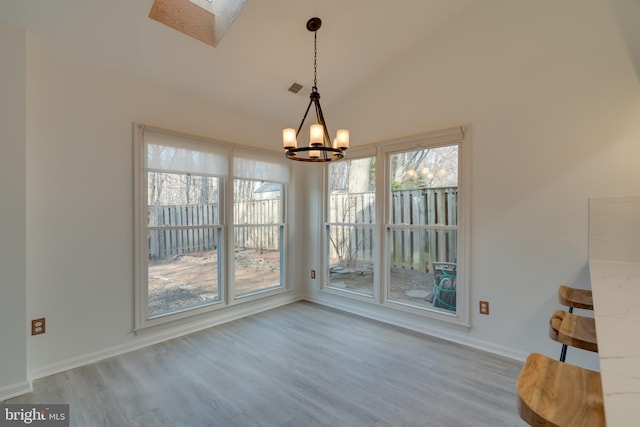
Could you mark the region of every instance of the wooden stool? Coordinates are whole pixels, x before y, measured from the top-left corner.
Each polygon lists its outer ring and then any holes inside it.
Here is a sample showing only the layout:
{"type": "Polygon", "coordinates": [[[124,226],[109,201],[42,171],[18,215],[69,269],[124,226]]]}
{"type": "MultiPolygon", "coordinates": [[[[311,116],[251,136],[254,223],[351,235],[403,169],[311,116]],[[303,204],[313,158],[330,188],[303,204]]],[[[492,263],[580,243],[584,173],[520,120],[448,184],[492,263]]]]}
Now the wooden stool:
{"type": "Polygon", "coordinates": [[[520,417],[530,425],[538,427],[602,427],[606,426],[600,373],[585,368],[556,361],[541,354],[534,353],[529,355],[522,369],[517,382],[518,410],[520,417]]]}
{"type": "Polygon", "coordinates": [[[560,304],[569,307],[569,313],[572,313],[574,308],[593,310],[593,303],[592,292],[591,290],[579,289],[561,285],[558,289],[558,299],[560,304]]]}
{"type": "Polygon", "coordinates": [[[554,340],[564,344],[560,356],[560,361],[564,363],[566,356],[566,346],[568,345],[590,351],[594,352],[598,352],[595,324],[595,319],[593,318],[572,314],[562,310],[555,310],[551,318],[549,325],[549,336],[554,340]]]}

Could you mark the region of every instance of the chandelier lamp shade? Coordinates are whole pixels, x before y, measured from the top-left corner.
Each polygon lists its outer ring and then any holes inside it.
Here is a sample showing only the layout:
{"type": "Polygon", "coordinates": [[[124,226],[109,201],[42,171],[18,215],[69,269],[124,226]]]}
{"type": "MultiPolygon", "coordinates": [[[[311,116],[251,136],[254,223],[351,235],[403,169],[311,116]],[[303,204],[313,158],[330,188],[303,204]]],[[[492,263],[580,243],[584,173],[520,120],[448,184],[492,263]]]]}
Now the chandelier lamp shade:
{"type": "Polygon", "coordinates": [[[283,147],[287,158],[298,161],[315,162],[328,162],[343,159],[349,146],[349,132],[346,128],[337,130],[336,137],[332,140],[328,131],[320,103],[320,95],[317,88],[317,32],[321,25],[321,19],[316,17],[309,19],[306,26],[314,35],[314,81],[310,96],[310,100],[298,129],[291,128],[283,129],[283,147]],[[298,139],[312,105],[314,106],[317,123],[310,126],[309,139],[309,144],[305,146],[298,146],[298,139]]]}

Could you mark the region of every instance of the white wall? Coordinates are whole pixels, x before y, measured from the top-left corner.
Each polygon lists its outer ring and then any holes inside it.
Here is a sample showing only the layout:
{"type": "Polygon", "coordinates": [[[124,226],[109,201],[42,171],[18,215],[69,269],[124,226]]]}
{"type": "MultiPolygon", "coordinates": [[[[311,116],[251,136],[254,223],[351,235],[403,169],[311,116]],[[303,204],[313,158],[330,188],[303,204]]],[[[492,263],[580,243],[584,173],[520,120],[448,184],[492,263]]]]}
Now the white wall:
{"type": "MultiPolygon", "coordinates": [[[[589,196],[640,195],[640,83],[609,2],[557,1],[516,2],[509,0],[480,1],[477,6],[424,45],[419,52],[399,63],[365,90],[353,93],[352,101],[331,114],[348,116],[353,140],[364,137],[372,142],[464,124],[472,126],[472,167],[471,330],[467,333],[450,332],[456,337],[482,346],[499,347],[519,358],[533,350],[556,356],[560,346],[547,337],[548,320],[556,305],[556,286],[565,283],[588,288],[587,255],[587,226],[589,196]],[[478,300],[491,302],[491,316],[478,315],[478,300]]],[[[596,367],[596,355],[569,349],[568,360],[596,367]]],[[[638,12],[629,1],[627,13],[638,12]]],[[[434,325],[446,331],[447,325],[434,325]]]]}
{"type": "MultiPolygon", "coordinates": [[[[187,326],[161,334],[133,335],[133,166],[132,121],[219,139],[243,143],[260,140],[261,131],[272,124],[251,118],[255,127],[245,126],[249,119],[238,113],[193,99],[87,68],[70,59],[57,57],[46,48],[46,43],[29,34],[27,54],[27,228],[27,280],[28,318],[47,317],[47,334],[29,338],[28,366],[31,376],[38,377],[155,341],[192,328],[187,326]]],[[[250,303],[232,314],[229,310],[193,328],[218,322],[292,300],[290,293],[264,303],[250,303]]],[[[281,132],[276,125],[274,134],[281,132]]]]}
{"type": "Polygon", "coordinates": [[[0,56],[2,63],[2,78],[0,78],[0,172],[0,233],[0,396],[11,396],[28,390],[26,359],[26,225],[25,216],[26,208],[25,195],[26,177],[25,173],[26,159],[26,100],[25,96],[26,40],[26,31],[0,24],[0,56]]]}

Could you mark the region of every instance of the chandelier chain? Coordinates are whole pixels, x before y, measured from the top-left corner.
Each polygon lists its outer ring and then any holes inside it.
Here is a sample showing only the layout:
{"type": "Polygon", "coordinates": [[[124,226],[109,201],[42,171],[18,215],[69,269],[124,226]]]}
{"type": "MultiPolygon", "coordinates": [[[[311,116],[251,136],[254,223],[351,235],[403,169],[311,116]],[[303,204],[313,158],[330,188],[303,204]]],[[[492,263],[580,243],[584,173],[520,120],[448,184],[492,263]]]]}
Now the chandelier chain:
{"type": "Polygon", "coordinates": [[[314,31],[314,85],[313,87],[317,89],[317,31],[314,31]]]}

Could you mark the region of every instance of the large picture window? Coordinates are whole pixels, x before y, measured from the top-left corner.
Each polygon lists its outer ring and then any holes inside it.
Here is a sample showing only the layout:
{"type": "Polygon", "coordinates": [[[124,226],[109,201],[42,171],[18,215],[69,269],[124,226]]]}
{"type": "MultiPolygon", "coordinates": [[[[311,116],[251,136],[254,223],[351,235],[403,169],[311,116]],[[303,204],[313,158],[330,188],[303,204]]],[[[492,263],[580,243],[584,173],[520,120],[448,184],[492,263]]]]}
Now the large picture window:
{"type": "Polygon", "coordinates": [[[468,215],[468,195],[465,183],[465,156],[468,150],[463,131],[460,127],[387,142],[376,147],[360,147],[361,153],[375,154],[328,164],[326,177],[325,270],[323,289],[335,294],[366,297],[373,304],[382,304],[390,308],[436,317],[463,324],[468,323],[468,286],[466,260],[468,232],[466,222],[468,215]]]}
{"type": "Polygon", "coordinates": [[[285,214],[284,197],[289,171],[284,159],[259,152],[135,124],[134,140],[135,156],[135,260],[136,330],[201,313],[233,303],[237,297],[284,288],[284,258],[285,214]]]}

